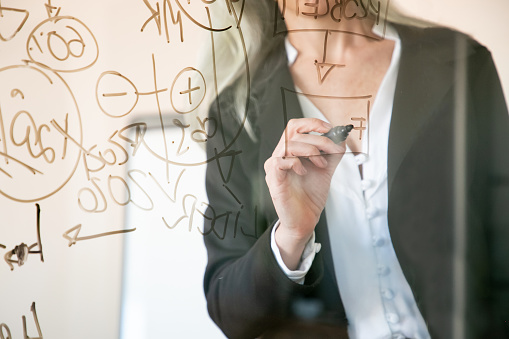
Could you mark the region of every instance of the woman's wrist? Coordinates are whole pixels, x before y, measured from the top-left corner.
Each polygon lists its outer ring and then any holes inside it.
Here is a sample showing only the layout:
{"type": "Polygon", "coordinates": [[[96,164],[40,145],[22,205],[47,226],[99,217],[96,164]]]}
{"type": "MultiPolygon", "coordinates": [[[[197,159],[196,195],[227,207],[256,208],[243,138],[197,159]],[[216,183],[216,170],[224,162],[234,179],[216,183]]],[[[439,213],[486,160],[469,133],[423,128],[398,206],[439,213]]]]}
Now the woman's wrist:
{"type": "Polygon", "coordinates": [[[302,255],[307,243],[311,239],[313,232],[313,228],[309,234],[303,233],[296,234],[293,232],[289,232],[281,223],[275,233],[275,240],[280,252],[283,261],[287,267],[291,270],[296,270],[299,266],[302,255]]]}

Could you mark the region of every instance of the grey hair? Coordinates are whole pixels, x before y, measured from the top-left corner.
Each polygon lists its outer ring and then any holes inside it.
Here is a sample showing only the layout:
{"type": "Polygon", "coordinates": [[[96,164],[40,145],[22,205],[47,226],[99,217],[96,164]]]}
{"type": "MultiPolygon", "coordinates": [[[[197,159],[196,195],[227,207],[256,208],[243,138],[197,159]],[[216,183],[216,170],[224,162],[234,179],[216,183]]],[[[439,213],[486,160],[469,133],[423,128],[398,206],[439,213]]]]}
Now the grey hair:
{"type": "MultiPolygon", "coordinates": [[[[202,55],[202,65],[207,83],[216,85],[215,91],[208,91],[204,106],[208,109],[215,99],[227,88],[233,84],[231,102],[239,119],[244,121],[248,105],[257,105],[251,94],[252,77],[266,56],[277,46],[280,39],[272,38],[272,29],[271,24],[276,2],[272,0],[242,0],[234,2],[230,0],[216,2],[211,8],[211,14],[213,27],[226,27],[231,26],[231,28],[222,32],[214,33],[214,47],[202,55]],[[211,59],[215,63],[211,68],[211,59]]],[[[251,123],[246,120],[244,124],[244,128],[251,138],[256,139],[251,123]]]]}

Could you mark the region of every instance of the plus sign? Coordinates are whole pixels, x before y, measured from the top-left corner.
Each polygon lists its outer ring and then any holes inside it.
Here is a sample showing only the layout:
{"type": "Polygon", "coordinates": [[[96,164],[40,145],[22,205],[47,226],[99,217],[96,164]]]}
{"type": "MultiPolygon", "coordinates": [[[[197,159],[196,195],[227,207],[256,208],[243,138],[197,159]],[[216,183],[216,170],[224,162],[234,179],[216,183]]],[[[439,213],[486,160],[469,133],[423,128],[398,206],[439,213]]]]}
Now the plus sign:
{"type": "Polygon", "coordinates": [[[367,120],[366,119],[361,117],[359,118],[355,117],[350,119],[353,121],[360,121],[360,125],[361,126],[352,128],[355,130],[359,130],[360,132],[359,140],[363,139],[362,138],[363,131],[367,129],[365,128],[367,127],[363,126],[363,122],[367,120]]]}
{"type": "Polygon", "coordinates": [[[191,79],[192,78],[188,77],[188,89],[184,91],[178,92],[181,94],[189,94],[189,104],[192,104],[192,100],[191,97],[192,91],[194,91],[200,89],[200,87],[199,86],[191,88],[191,79]]]}

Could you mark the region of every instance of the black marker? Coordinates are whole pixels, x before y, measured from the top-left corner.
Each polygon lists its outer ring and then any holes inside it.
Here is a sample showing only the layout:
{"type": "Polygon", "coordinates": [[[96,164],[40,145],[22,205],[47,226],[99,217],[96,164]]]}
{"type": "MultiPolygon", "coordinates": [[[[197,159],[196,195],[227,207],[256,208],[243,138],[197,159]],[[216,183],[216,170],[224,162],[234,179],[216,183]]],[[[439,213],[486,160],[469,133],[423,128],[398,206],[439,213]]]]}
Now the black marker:
{"type": "Polygon", "coordinates": [[[321,135],[331,139],[334,143],[338,144],[346,140],[350,131],[354,128],[354,126],[350,124],[351,125],[342,126],[338,126],[334,127],[331,129],[326,133],[325,133],[321,135]]]}

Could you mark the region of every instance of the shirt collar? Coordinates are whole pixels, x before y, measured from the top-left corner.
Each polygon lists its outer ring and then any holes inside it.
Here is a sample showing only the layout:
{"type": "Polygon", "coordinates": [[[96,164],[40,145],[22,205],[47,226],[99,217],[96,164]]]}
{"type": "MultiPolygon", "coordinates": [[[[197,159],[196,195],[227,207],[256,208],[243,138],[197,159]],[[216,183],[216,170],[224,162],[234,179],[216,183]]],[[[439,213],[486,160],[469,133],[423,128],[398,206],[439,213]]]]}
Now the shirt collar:
{"type": "Polygon", "coordinates": [[[298,55],[298,51],[296,49],[289,41],[288,37],[286,37],[285,40],[285,46],[288,62],[288,66],[292,66],[295,61],[298,55]]]}

